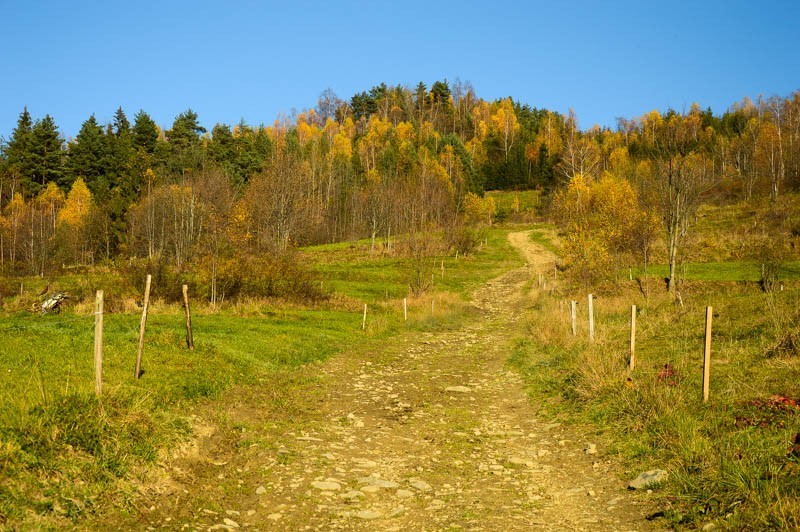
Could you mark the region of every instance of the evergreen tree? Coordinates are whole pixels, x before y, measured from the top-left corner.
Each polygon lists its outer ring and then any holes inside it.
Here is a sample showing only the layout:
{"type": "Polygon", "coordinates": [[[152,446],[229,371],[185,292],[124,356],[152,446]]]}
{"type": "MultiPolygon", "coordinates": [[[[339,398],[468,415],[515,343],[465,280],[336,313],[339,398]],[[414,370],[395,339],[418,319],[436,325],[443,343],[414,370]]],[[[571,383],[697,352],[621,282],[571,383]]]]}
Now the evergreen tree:
{"type": "Polygon", "coordinates": [[[23,180],[30,180],[30,177],[33,173],[31,152],[33,122],[31,116],[26,107],[25,107],[18,120],[17,124],[5,149],[5,154],[7,162],[12,171],[23,177],[23,180]]]}
{"type": "Polygon", "coordinates": [[[31,131],[30,155],[31,159],[31,175],[26,177],[30,177],[31,191],[36,193],[49,182],[54,182],[65,189],[69,187],[64,181],[63,154],[63,142],[53,118],[48,114],[42,120],[37,120],[31,131]]]}
{"type": "Polygon", "coordinates": [[[183,113],[179,114],[174,121],[171,129],[166,132],[167,139],[169,144],[168,166],[174,174],[181,174],[188,169],[198,169],[202,162],[202,148],[199,136],[207,131],[199,124],[198,115],[190,109],[183,113]]]}
{"type": "Polygon", "coordinates": [[[133,145],[136,149],[141,150],[147,153],[151,154],[155,152],[157,139],[159,135],[158,128],[156,124],[147,113],[141,110],[134,116],[134,124],[132,129],[133,145]]]}
{"type": "Polygon", "coordinates": [[[69,183],[64,183],[71,186],[76,179],[81,177],[91,192],[101,200],[105,198],[103,192],[109,188],[108,175],[108,145],[103,127],[98,124],[93,114],[89,119],[84,122],[74,142],[70,143],[68,147],[68,177],[69,183]]]}

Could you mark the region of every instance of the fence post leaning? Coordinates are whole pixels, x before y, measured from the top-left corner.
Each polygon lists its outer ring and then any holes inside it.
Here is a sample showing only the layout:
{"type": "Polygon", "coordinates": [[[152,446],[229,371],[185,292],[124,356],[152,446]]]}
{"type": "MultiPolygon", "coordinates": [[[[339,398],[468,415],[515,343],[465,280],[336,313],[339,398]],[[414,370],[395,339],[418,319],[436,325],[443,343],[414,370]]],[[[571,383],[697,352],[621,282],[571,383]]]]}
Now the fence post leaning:
{"type": "Polygon", "coordinates": [[[188,285],[182,285],[182,290],[184,302],[186,318],[187,338],[187,346],[190,350],[194,350],[191,316],[190,309],[188,293],[188,285]]]}
{"type": "Polygon", "coordinates": [[[143,304],[142,314],[140,322],[140,326],[138,346],[137,356],[135,370],[135,379],[139,379],[141,375],[141,366],[144,342],[145,330],[148,311],[152,276],[149,273],[146,278],[146,283],[143,304]]]}
{"type": "Polygon", "coordinates": [[[97,290],[96,294],[95,313],[94,359],[95,373],[95,391],[98,398],[102,397],[103,347],[103,301],[104,295],[103,290],[97,290]]]}
{"type": "Polygon", "coordinates": [[[365,330],[366,325],[367,311],[367,305],[365,302],[364,306],[362,322],[362,330],[365,330]]]}
{"type": "Polygon", "coordinates": [[[711,337],[712,327],[713,310],[711,306],[708,306],[706,311],[705,334],[704,356],[703,367],[703,402],[708,402],[709,398],[710,378],[711,337]]]}
{"type": "Polygon", "coordinates": [[[572,327],[572,333],[575,337],[577,333],[577,309],[576,307],[577,303],[575,300],[571,300],[571,306],[570,310],[572,327]]]}
{"type": "Polygon", "coordinates": [[[635,354],[636,332],[636,305],[631,305],[631,319],[630,342],[630,351],[629,370],[633,371],[635,367],[635,354]]]}

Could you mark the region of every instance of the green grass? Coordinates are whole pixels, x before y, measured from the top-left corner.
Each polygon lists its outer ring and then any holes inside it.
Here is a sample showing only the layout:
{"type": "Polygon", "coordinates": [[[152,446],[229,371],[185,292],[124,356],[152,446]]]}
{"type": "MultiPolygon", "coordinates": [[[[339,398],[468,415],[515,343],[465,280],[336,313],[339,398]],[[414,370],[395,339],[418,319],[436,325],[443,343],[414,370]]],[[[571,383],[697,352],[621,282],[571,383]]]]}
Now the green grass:
{"type": "MultiPolygon", "coordinates": [[[[682,279],[700,281],[741,281],[756,282],[761,280],[761,264],[754,262],[730,261],[726,262],[690,263],[681,264],[678,268],[679,274],[682,279]]],[[[800,280],[800,261],[789,261],[782,264],[778,270],[778,280],[800,280]]],[[[668,265],[662,264],[648,266],[648,276],[667,277],[669,273],[668,265]]],[[[633,268],[634,277],[644,275],[644,268],[633,268]]]]}
{"type": "MultiPolygon", "coordinates": [[[[200,302],[193,304],[194,352],[186,348],[183,310],[177,305],[155,302],[148,320],[142,379],[134,380],[139,317],[137,312],[107,313],[104,317],[103,398],[95,399],[93,357],[94,319],[89,306],[95,288],[105,288],[115,306],[125,308],[123,298],[136,296],[110,272],[51,279],[54,289],[67,289],[74,298],[61,314],[44,316],[26,311],[5,311],[0,322],[0,501],[0,526],[62,528],[81,522],[107,503],[124,504],[130,497],[124,482],[156,461],[161,453],[191,432],[185,416],[201,402],[225,402],[231,389],[291,386],[292,375],[347,350],[368,351],[397,333],[459,328],[471,315],[466,299],[474,287],[522,262],[507,240],[507,230],[489,230],[487,246],[467,257],[440,256],[429,260],[435,283],[433,291],[409,300],[409,321],[403,321],[401,299],[406,296],[414,264],[408,259],[377,254],[371,258],[365,241],[307,248],[300,254],[316,273],[331,300],[307,304],[277,301],[228,304],[215,311],[200,302]],[[369,305],[366,331],[361,331],[362,303],[369,305]],[[436,298],[435,312],[430,311],[430,298],[436,298]],[[441,259],[445,260],[445,274],[441,277],[441,259]]],[[[4,279],[3,309],[28,308],[47,281],[31,278],[23,279],[25,294],[18,295],[19,279],[4,279]]],[[[277,401],[288,394],[269,392],[277,401]]],[[[268,408],[291,408],[287,405],[264,405],[268,408]]]]}
{"type": "Polygon", "coordinates": [[[566,304],[569,299],[585,300],[585,293],[565,294],[564,301],[541,295],[533,303],[527,337],[516,344],[509,362],[523,375],[535,404],[601,443],[604,452],[617,457],[626,466],[624,481],[645,470],[659,468],[669,471],[669,480],[654,493],[670,527],[697,528],[711,522],[724,529],[796,529],[800,524],[800,459],[788,455],[792,438],[800,429],[800,410],[769,402],[772,395],[800,400],[800,353],[789,349],[774,357],[772,347],[800,328],[800,291],[791,282],[784,291],[765,294],[754,284],[730,281],[755,281],[761,276],[758,265],[739,263],[690,264],[686,271],[690,280],[682,289],[683,307],[661,290],[644,299],[634,282],[621,282],[593,288],[602,296],[595,301],[596,343],[586,341],[585,305],[579,308],[579,336],[572,337],[566,304]],[[714,308],[710,397],[709,404],[702,403],[702,365],[705,306],[714,308]],[[630,304],[638,305],[636,369],[627,372],[630,304]],[[665,364],[670,364],[678,374],[669,378],[660,377],[665,364]]]}
{"type": "Polygon", "coordinates": [[[528,212],[529,213],[539,214],[544,203],[541,191],[533,190],[523,190],[521,191],[490,191],[486,193],[486,197],[493,198],[496,204],[497,211],[499,215],[506,216],[512,214],[512,208],[515,197],[519,200],[519,212],[522,213],[528,212]]]}

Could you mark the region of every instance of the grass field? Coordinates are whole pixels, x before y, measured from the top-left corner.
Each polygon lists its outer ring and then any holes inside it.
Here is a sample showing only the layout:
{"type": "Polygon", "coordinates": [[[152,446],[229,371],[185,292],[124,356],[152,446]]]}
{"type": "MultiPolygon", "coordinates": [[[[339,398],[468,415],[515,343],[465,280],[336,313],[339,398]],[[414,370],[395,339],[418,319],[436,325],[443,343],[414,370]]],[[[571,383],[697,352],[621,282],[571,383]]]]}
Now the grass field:
{"type": "MultiPolygon", "coordinates": [[[[790,453],[794,436],[800,432],[800,342],[800,291],[797,286],[797,262],[786,263],[778,278],[789,280],[784,291],[763,292],[755,281],[760,280],[760,264],[729,262],[686,265],[681,306],[667,295],[662,284],[645,299],[635,281],[619,281],[594,288],[601,296],[595,300],[596,342],[587,342],[586,290],[562,288],[555,296],[538,295],[529,316],[529,334],[518,341],[510,363],[522,373],[535,403],[581,432],[588,442],[597,442],[606,455],[619,458],[627,467],[627,481],[646,469],[662,468],[669,472],[669,480],[654,494],[663,510],[667,526],[693,529],[713,522],[716,527],[738,529],[795,529],[800,527],[800,455],[790,453]],[[702,403],[702,367],[705,309],[710,304],[714,308],[710,403],[702,403]],[[636,369],[628,372],[630,304],[638,305],[636,369]],[[572,337],[568,300],[578,300],[579,335],[572,337]]],[[[665,275],[658,265],[649,269],[651,276],[665,275]]]]}
{"type": "Polygon", "coordinates": [[[214,311],[201,302],[193,303],[194,352],[186,348],[183,308],[155,300],[148,319],[142,379],[133,379],[140,315],[121,301],[129,295],[109,273],[51,279],[52,290],[67,289],[74,298],[61,314],[42,316],[25,309],[46,283],[40,279],[21,279],[25,291],[2,299],[5,310],[0,319],[0,477],[0,526],[60,528],[76,522],[110,500],[124,505],[131,492],[126,484],[177,442],[186,438],[190,430],[187,416],[198,402],[225,401],[227,391],[240,386],[280,386],[284,380],[272,378],[323,361],[341,351],[365,349],[404,331],[441,329],[456,326],[470,317],[466,300],[473,287],[522,262],[507,242],[505,229],[488,232],[488,245],[469,257],[431,257],[434,289],[410,298],[408,288],[413,266],[409,259],[378,255],[370,259],[368,244],[361,242],[303,249],[302,258],[313,268],[329,299],[309,304],[281,301],[255,301],[226,304],[214,311]],[[107,287],[119,311],[104,315],[103,398],[94,397],[92,289],[107,287]],[[363,303],[369,304],[366,330],[361,331],[363,303]],[[409,321],[403,321],[402,298],[408,297],[409,321]],[[432,312],[431,298],[437,299],[432,312]]]}

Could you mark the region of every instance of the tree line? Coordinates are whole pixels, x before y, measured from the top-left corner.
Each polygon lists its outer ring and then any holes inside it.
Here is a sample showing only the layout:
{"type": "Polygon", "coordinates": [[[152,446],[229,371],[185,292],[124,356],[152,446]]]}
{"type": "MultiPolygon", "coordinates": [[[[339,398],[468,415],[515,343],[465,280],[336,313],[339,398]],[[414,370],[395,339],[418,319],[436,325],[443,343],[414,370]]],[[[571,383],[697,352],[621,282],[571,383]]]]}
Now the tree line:
{"type": "MultiPolygon", "coordinates": [[[[25,108],[0,154],[0,261],[5,272],[42,273],[61,267],[130,258],[156,261],[180,270],[190,266],[210,270],[207,277],[233,285],[242,280],[227,272],[246,257],[287,255],[294,246],[367,237],[373,240],[441,228],[450,236],[449,245],[464,241],[464,222],[476,218],[467,212],[487,209],[480,198],[489,189],[540,189],[554,197],[560,213],[572,213],[568,221],[575,229],[592,209],[580,187],[598,188],[595,204],[607,193],[630,189],[636,208],[650,212],[656,207],[672,264],[694,208],[711,190],[739,199],[768,194],[775,201],[783,191],[800,183],[800,94],[737,103],[719,117],[696,106],[682,113],[671,110],[618,121],[617,127],[581,130],[573,113],[564,115],[504,98],[492,101],[479,98],[469,83],[437,81],[428,88],[379,85],[345,100],[326,89],[314,108],[265,126],[217,124],[208,132],[191,109],[178,115],[168,130],[161,129],[144,110],[137,112],[131,122],[122,108],[117,110],[110,124],[100,124],[93,115],[84,122],[75,138],[65,141],[51,115],[35,120],[25,108]]],[[[618,242],[606,245],[629,251],[654,237],[638,234],[638,244],[618,242]]],[[[589,249],[578,237],[574,249],[589,249]]]]}

